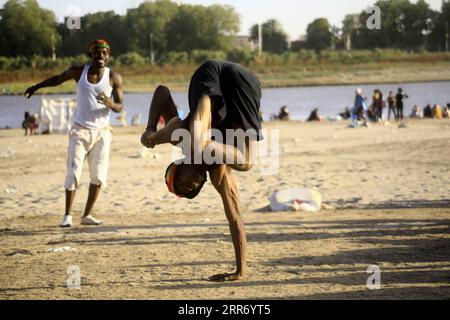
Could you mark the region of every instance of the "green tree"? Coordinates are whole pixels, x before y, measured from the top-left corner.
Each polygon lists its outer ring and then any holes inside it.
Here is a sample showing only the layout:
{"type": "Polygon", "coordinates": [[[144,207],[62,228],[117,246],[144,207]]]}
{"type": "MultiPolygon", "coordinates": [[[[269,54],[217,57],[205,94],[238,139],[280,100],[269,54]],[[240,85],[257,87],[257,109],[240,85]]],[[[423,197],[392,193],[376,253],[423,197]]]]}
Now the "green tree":
{"type": "Polygon", "coordinates": [[[367,28],[367,20],[372,13],[362,12],[360,16],[360,25],[357,38],[355,44],[357,48],[371,49],[374,48],[401,48],[403,39],[402,32],[402,18],[405,10],[410,3],[408,0],[379,0],[374,4],[379,7],[381,11],[381,29],[377,29],[371,30],[367,28]]]}
{"type": "Polygon", "coordinates": [[[8,0],[5,4],[1,12],[0,27],[0,55],[7,56],[25,56],[29,57],[36,55],[50,56],[52,53],[52,48],[58,46],[60,39],[56,29],[56,23],[55,16],[52,11],[47,10],[40,8],[36,0],[27,0],[23,1],[13,0],[8,0]]]}
{"type": "MultiPolygon", "coordinates": [[[[281,23],[275,19],[271,19],[262,24],[262,31],[263,51],[279,54],[287,51],[289,44],[287,35],[283,29],[281,23]]],[[[259,25],[253,25],[250,31],[252,41],[258,41],[259,33],[259,25]]]]}
{"type": "Polygon", "coordinates": [[[191,52],[194,50],[225,50],[229,49],[235,35],[239,30],[240,20],[239,16],[231,6],[215,5],[207,7],[196,5],[180,5],[170,21],[166,24],[165,33],[167,41],[167,50],[180,52],[182,51],[191,52]]]}
{"type": "MultiPolygon", "coordinates": [[[[431,32],[427,40],[427,48],[431,50],[439,51],[443,51],[446,49],[446,32],[450,35],[450,1],[447,0],[442,2],[441,12],[432,11],[431,15],[430,24],[430,28],[431,32]]],[[[450,47],[450,43],[448,43],[447,46],[450,47]]],[[[447,41],[450,42],[449,38],[447,41]]]]}
{"type": "Polygon", "coordinates": [[[315,50],[319,52],[330,47],[333,36],[331,32],[331,28],[330,24],[326,18],[320,18],[315,20],[310,24],[308,25],[307,30],[307,43],[308,47],[315,50]]]}
{"type": "Polygon", "coordinates": [[[218,39],[217,40],[217,50],[226,50],[230,49],[234,38],[240,29],[240,18],[239,16],[233,7],[226,5],[212,5],[207,7],[207,11],[213,18],[215,27],[218,39]]]}
{"type": "Polygon", "coordinates": [[[167,25],[175,15],[178,9],[177,4],[169,0],[158,0],[153,2],[147,1],[141,4],[138,8],[128,10],[126,17],[126,24],[128,32],[128,46],[130,51],[135,51],[145,55],[149,55],[151,43],[150,37],[152,36],[154,52],[160,55],[167,51],[167,42],[166,29],[167,25]]]}
{"type": "Polygon", "coordinates": [[[332,36],[331,40],[331,44],[332,50],[341,49],[345,48],[344,47],[344,45],[343,30],[336,26],[331,26],[330,31],[332,36]]]}
{"type": "Polygon", "coordinates": [[[425,36],[430,30],[431,25],[432,11],[427,3],[423,0],[419,0],[415,3],[411,3],[405,4],[404,12],[401,19],[400,30],[402,37],[402,43],[401,41],[402,48],[414,50],[422,48],[425,46],[425,36]]]}
{"type": "Polygon", "coordinates": [[[371,30],[366,27],[366,22],[370,15],[367,11],[360,14],[360,24],[355,41],[355,46],[358,48],[370,49],[371,48],[394,48],[414,50],[424,47],[426,40],[426,35],[430,30],[433,13],[428,4],[423,0],[418,0],[417,3],[412,3],[408,0],[379,0],[374,4],[380,8],[382,14],[381,29],[377,30],[371,30]]]}
{"type": "Polygon", "coordinates": [[[196,5],[180,5],[177,12],[168,24],[166,28],[167,46],[169,51],[175,51],[179,52],[183,51],[190,52],[197,49],[204,50],[216,50],[219,46],[218,31],[214,22],[214,18],[207,10],[204,6],[196,5]]]}
{"type": "Polygon", "coordinates": [[[73,56],[87,53],[89,44],[96,39],[104,39],[111,43],[112,55],[120,55],[126,53],[128,50],[128,34],[126,28],[124,16],[117,15],[114,11],[109,11],[105,12],[99,12],[81,17],[81,29],[77,30],[68,30],[68,29],[65,23],[59,25],[58,29],[63,38],[60,50],[62,56],[73,56]]]}

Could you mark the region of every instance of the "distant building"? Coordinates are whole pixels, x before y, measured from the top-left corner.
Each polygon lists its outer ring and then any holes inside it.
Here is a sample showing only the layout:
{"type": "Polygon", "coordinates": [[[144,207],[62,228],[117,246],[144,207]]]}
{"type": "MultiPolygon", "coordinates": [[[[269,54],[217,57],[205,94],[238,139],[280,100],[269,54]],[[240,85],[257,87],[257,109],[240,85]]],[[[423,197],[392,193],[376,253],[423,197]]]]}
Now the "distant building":
{"type": "Polygon", "coordinates": [[[236,36],[234,39],[233,43],[233,47],[243,49],[247,49],[253,51],[255,48],[255,44],[252,39],[248,36],[236,36]]]}

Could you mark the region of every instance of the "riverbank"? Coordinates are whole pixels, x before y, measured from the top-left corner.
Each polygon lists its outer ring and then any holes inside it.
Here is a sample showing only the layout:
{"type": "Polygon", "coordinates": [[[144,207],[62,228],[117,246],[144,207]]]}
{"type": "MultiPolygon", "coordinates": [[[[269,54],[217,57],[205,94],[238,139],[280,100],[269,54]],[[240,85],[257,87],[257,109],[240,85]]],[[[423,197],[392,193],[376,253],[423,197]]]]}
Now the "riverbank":
{"type": "MultiPolygon", "coordinates": [[[[311,86],[372,84],[428,82],[437,81],[450,81],[450,61],[403,62],[391,62],[347,64],[337,63],[309,65],[291,65],[259,66],[249,67],[259,78],[264,88],[311,86]]],[[[124,92],[129,93],[140,93],[153,92],[158,84],[165,84],[176,92],[187,91],[191,75],[195,69],[195,65],[185,68],[166,70],[149,67],[124,69],[117,70],[123,75],[124,83],[124,92]]],[[[63,70],[58,69],[50,71],[36,71],[31,75],[22,71],[11,72],[0,77],[0,95],[21,95],[29,86],[63,70]],[[12,81],[8,79],[21,79],[12,81]]],[[[42,89],[41,94],[71,94],[75,92],[75,85],[70,81],[58,87],[42,89]]]]}
{"type": "Polygon", "coordinates": [[[106,224],[98,227],[80,227],[79,220],[87,195],[89,176],[86,165],[74,206],[74,229],[62,230],[57,227],[64,209],[63,184],[66,166],[67,136],[61,135],[24,137],[22,130],[0,130],[0,151],[7,151],[0,161],[0,242],[0,271],[0,293],[0,299],[331,299],[449,299],[450,247],[450,204],[448,195],[450,135],[450,120],[408,120],[405,128],[399,128],[398,123],[374,124],[369,128],[349,129],[348,122],[328,123],[272,122],[263,124],[265,129],[278,129],[280,138],[279,172],[272,176],[263,176],[258,165],[249,173],[235,173],[240,187],[242,212],[248,237],[248,279],[231,283],[212,283],[206,280],[209,275],[234,269],[234,254],[228,227],[219,197],[209,181],[198,198],[191,201],[178,199],[167,192],[163,177],[164,171],[170,160],[171,148],[166,145],[143,154],[139,140],[143,127],[115,128],[108,188],[103,190],[94,212],[106,224]],[[329,207],[317,213],[293,212],[268,212],[263,210],[269,203],[268,198],[276,188],[316,187],[329,207]],[[71,290],[66,287],[67,268],[74,265],[81,268],[81,290],[71,290]],[[366,285],[369,275],[366,271],[372,264],[381,268],[381,290],[369,290],[366,285]]]}

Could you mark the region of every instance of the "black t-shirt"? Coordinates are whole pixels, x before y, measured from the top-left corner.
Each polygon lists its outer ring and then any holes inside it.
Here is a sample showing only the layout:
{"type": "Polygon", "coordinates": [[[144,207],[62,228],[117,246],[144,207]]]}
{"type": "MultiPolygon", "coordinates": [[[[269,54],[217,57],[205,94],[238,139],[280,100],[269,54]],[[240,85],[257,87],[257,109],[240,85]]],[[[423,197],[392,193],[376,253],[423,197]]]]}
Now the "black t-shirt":
{"type": "Polygon", "coordinates": [[[398,108],[403,107],[403,102],[404,94],[399,92],[398,94],[397,92],[396,99],[396,104],[398,108]]]}
{"type": "Polygon", "coordinates": [[[225,129],[234,129],[253,130],[248,134],[258,141],[264,139],[261,132],[260,101],[262,96],[260,82],[255,76],[238,64],[222,61],[212,60],[208,60],[199,67],[192,76],[189,89],[189,104],[190,114],[184,121],[186,127],[189,127],[189,121],[196,111],[201,97],[205,95],[210,97],[212,101],[212,128],[218,129],[225,135],[225,129]]]}

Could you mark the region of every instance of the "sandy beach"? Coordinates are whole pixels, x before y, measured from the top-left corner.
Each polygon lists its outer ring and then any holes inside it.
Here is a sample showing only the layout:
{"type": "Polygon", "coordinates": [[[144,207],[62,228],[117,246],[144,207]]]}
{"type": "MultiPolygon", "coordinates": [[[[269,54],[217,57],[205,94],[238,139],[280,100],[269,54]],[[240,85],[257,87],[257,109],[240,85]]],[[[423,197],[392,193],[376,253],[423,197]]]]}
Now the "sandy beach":
{"type": "Polygon", "coordinates": [[[102,192],[94,212],[106,224],[96,227],[81,227],[79,223],[87,195],[89,176],[86,164],[74,207],[74,228],[65,231],[58,228],[64,209],[64,179],[66,166],[67,136],[61,135],[23,137],[23,130],[0,130],[0,299],[450,299],[450,120],[405,120],[406,128],[399,128],[398,123],[375,124],[370,128],[349,129],[347,122],[324,123],[280,122],[264,123],[264,129],[280,129],[280,156],[278,174],[262,176],[257,165],[250,173],[236,173],[241,192],[242,208],[248,239],[248,278],[243,281],[228,283],[208,282],[206,278],[216,273],[234,271],[234,254],[228,227],[220,199],[209,182],[196,200],[181,200],[168,193],[164,183],[164,171],[170,160],[171,146],[163,146],[143,154],[139,140],[143,127],[115,128],[108,187],[102,192]],[[317,213],[295,212],[267,212],[268,198],[277,188],[316,188],[322,195],[326,208],[317,213]],[[366,271],[371,264],[381,268],[381,290],[368,290],[366,283],[369,275],[366,271]],[[68,289],[66,283],[68,266],[78,266],[81,271],[81,289],[68,289]],[[64,246],[69,251],[51,252],[64,246]]]}

